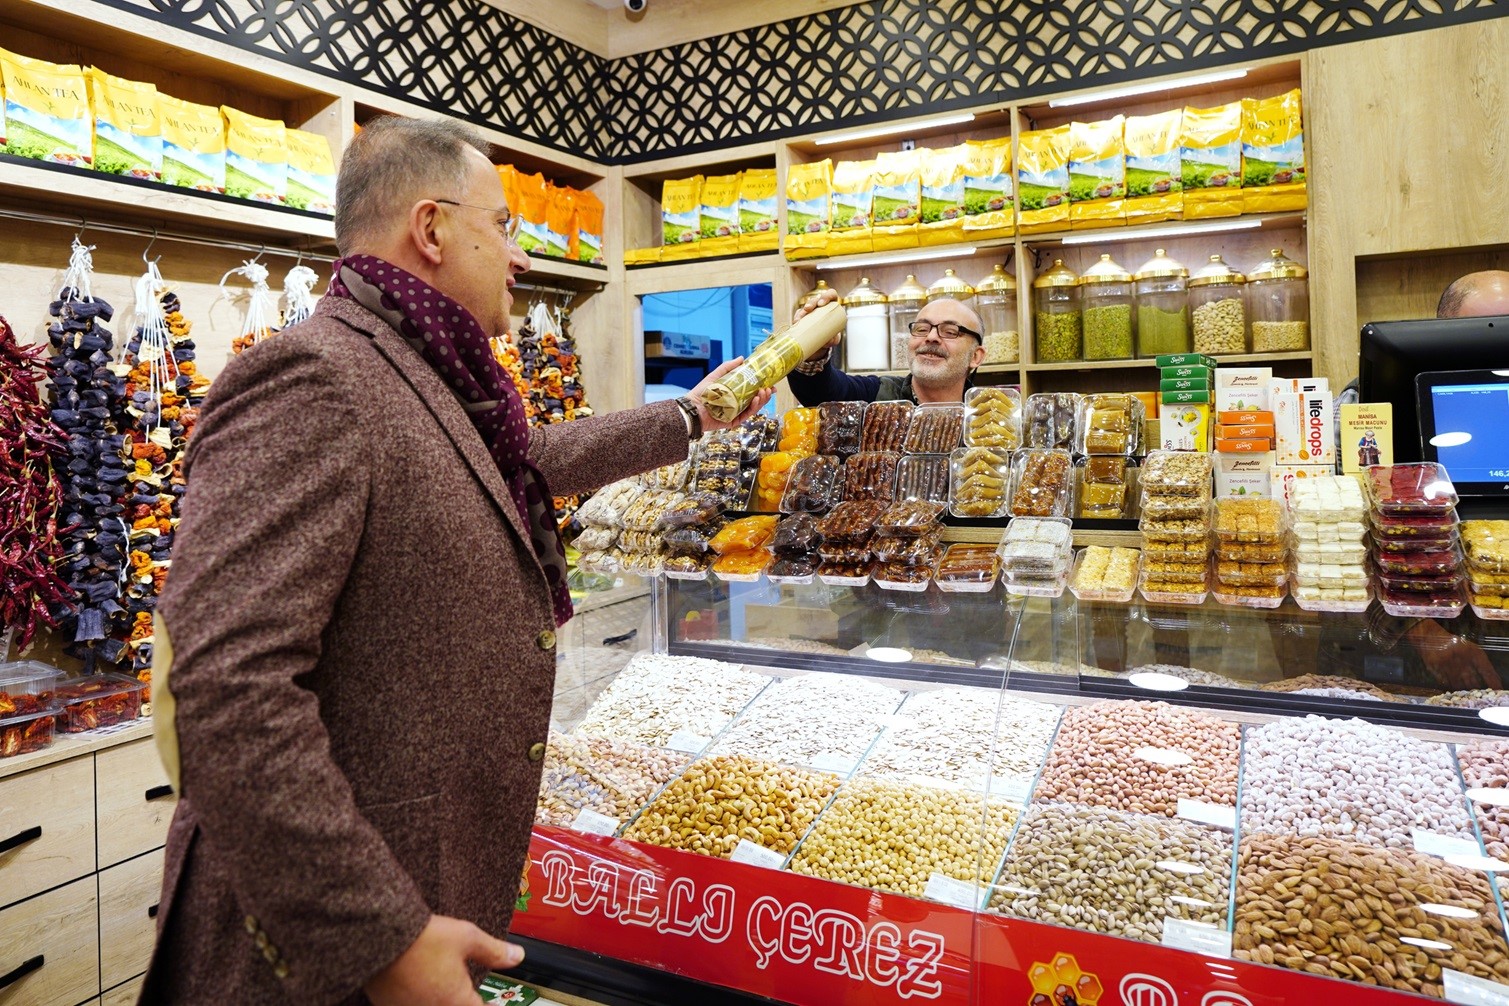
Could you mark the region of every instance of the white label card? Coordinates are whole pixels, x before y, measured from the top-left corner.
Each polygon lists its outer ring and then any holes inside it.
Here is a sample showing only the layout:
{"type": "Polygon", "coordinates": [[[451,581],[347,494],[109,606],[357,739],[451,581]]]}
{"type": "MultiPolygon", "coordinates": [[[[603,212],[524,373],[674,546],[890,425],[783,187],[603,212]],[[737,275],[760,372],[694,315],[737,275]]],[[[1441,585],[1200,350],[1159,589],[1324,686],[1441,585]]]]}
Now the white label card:
{"type": "Polygon", "coordinates": [[[1033,781],[1031,777],[1013,777],[992,779],[990,791],[990,795],[1013,803],[1024,804],[1028,802],[1033,781]]]}
{"type": "Polygon", "coordinates": [[[1211,957],[1230,958],[1232,950],[1232,937],[1230,933],[1208,924],[1168,917],[1164,921],[1162,932],[1162,944],[1167,947],[1203,954],[1211,957]]]}
{"type": "Polygon", "coordinates": [[[571,828],[582,833],[607,836],[615,835],[621,823],[618,819],[604,815],[587,808],[582,808],[572,823],[571,828]]]}
{"type": "Polygon", "coordinates": [[[741,839],[730,857],[732,861],[774,869],[778,869],[784,864],[785,856],[778,852],[771,850],[745,839],[741,839]]]}
{"type": "Polygon", "coordinates": [[[1509,987],[1474,976],[1448,969],[1442,968],[1444,996],[1447,1000],[1469,1006],[1509,1006],[1509,987]]]}
{"type": "Polygon", "coordinates": [[[823,753],[813,757],[811,764],[812,768],[841,775],[846,775],[853,771],[855,764],[855,760],[844,756],[830,753],[823,753]]]}
{"type": "Polygon", "coordinates": [[[1181,798],[1178,800],[1177,813],[1178,817],[1228,830],[1234,830],[1236,826],[1236,808],[1181,798]]]}
{"type": "Polygon", "coordinates": [[[1455,856],[1480,856],[1481,851],[1475,841],[1457,838],[1419,829],[1411,829],[1415,850],[1424,854],[1442,857],[1455,856]]]}
{"type": "Polygon", "coordinates": [[[975,909],[979,904],[981,893],[977,886],[966,881],[962,881],[938,872],[932,872],[924,890],[923,898],[965,909],[975,909]]]}
{"type": "Polygon", "coordinates": [[[706,747],[710,740],[709,738],[686,730],[679,730],[672,734],[666,745],[669,749],[694,754],[699,753],[706,747]]]}

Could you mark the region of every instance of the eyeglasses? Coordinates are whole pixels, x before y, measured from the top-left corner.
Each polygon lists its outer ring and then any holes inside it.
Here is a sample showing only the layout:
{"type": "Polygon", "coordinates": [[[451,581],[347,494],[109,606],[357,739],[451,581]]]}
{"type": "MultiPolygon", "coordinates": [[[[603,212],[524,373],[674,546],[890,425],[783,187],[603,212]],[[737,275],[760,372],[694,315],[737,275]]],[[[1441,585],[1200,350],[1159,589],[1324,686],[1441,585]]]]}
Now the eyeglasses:
{"type": "Polygon", "coordinates": [[[488,207],[447,199],[433,199],[436,203],[480,210],[492,214],[502,213],[502,218],[497,224],[499,231],[507,242],[516,243],[516,237],[522,225],[522,217],[506,209],[501,211],[494,207],[488,207]]]}
{"type": "Polygon", "coordinates": [[[910,324],[909,329],[912,338],[925,339],[932,331],[936,330],[940,339],[945,340],[953,340],[962,335],[969,335],[984,343],[981,334],[967,327],[951,321],[946,321],[935,323],[920,321],[915,321],[910,324]]]}

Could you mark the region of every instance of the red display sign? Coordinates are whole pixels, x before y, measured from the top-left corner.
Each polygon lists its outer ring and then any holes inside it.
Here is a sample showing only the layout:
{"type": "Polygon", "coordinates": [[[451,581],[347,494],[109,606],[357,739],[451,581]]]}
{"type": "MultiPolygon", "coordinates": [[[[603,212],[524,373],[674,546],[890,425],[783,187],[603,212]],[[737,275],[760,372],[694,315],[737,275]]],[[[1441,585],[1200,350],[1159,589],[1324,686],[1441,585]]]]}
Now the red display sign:
{"type": "Polygon", "coordinates": [[[514,932],[801,1006],[873,1006],[925,1002],[1003,1006],[1276,1006],[1304,1002],[1344,1002],[1351,1006],[1393,1006],[1416,997],[1373,987],[962,909],[771,869],[545,826],[535,827],[526,877],[528,893],[513,921],[514,932]]]}

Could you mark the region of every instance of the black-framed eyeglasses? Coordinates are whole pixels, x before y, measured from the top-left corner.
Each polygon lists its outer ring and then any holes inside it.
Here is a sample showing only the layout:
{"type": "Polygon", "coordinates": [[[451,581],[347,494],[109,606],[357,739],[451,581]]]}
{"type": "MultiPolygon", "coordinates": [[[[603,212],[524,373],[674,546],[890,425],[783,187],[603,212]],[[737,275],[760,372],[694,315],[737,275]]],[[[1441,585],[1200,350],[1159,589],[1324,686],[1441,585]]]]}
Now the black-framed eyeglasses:
{"type": "Polygon", "coordinates": [[[962,335],[972,336],[983,343],[981,333],[952,321],[946,321],[935,323],[923,321],[915,321],[910,324],[909,329],[911,337],[925,340],[932,331],[936,330],[940,339],[945,340],[953,340],[962,335]]]}
{"type": "Polygon", "coordinates": [[[522,217],[508,210],[500,210],[495,207],[488,207],[474,204],[470,204],[454,200],[437,198],[432,201],[436,203],[480,210],[495,215],[501,212],[503,217],[497,224],[499,231],[507,242],[516,243],[516,237],[522,225],[522,217]]]}

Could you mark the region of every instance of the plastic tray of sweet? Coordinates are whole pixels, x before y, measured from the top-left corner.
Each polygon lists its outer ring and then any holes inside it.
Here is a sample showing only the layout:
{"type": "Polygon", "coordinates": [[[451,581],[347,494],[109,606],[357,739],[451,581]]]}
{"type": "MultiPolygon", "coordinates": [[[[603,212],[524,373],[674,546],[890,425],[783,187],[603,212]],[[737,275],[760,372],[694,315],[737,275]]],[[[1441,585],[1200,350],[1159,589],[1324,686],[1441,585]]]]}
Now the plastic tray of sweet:
{"type": "Polygon", "coordinates": [[[1007,593],[1014,596],[1041,597],[1058,597],[1064,593],[1068,580],[1067,567],[1065,571],[1053,576],[1045,577],[1036,575],[1003,571],[1003,578],[1007,593]]]}
{"type": "Polygon", "coordinates": [[[643,551],[641,552],[626,552],[620,557],[619,567],[622,572],[635,574],[643,576],[658,576],[663,574],[664,562],[668,558],[664,553],[656,551],[643,551]]]}
{"type": "Polygon", "coordinates": [[[1454,549],[1407,552],[1378,551],[1373,558],[1381,573],[1391,576],[1441,576],[1454,575],[1461,569],[1461,554],[1454,549]]]}
{"type": "Polygon", "coordinates": [[[779,511],[790,478],[792,467],[806,455],[778,451],[762,455],[760,459],[750,508],[756,511],[770,513],[779,511]]]}
{"type": "Polygon", "coordinates": [[[1373,550],[1379,553],[1388,553],[1405,554],[1420,552],[1456,552],[1460,539],[1453,533],[1445,536],[1424,538],[1412,537],[1391,538],[1370,534],[1370,542],[1373,550]]]}
{"type": "Polygon", "coordinates": [[[1502,596],[1484,596],[1474,594],[1470,596],[1472,610],[1479,619],[1491,621],[1509,620],[1509,607],[1499,606],[1493,606],[1501,602],[1509,601],[1509,599],[1502,596]]]}
{"type": "Polygon", "coordinates": [[[1028,447],[1074,449],[1078,409],[1082,396],[1076,393],[1060,392],[1056,393],[1042,392],[1028,396],[1023,406],[1023,445],[1028,447]]]}
{"type": "Polygon", "coordinates": [[[1372,602],[1373,594],[1370,586],[1365,583],[1361,586],[1343,587],[1323,587],[1312,585],[1301,585],[1291,577],[1290,594],[1301,609],[1312,612],[1332,612],[1355,613],[1367,611],[1372,602]]]}
{"type": "Polygon", "coordinates": [[[1466,559],[1475,567],[1487,572],[1509,573],[1509,520],[1467,520],[1460,523],[1460,535],[1466,559]]]}
{"type": "Polygon", "coordinates": [[[1000,575],[1000,560],[996,553],[996,546],[971,543],[958,543],[948,547],[939,561],[933,578],[941,590],[953,592],[988,592],[1000,575]]]}
{"type": "Polygon", "coordinates": [[[1438,538],[1459,532],[1457,516],[1454,509],[1431,514],[1397,514],[1393,515],[1375,514],[1372,521],[1373,532],[1376,537],[1389,538],[1408,538],[1413,537],[1438,538]]]}
{"type": "Polygon", "coordinates": [[[715,555],[708,553],[701,555],[680,554],[667,556],[662,564],[662,571],[665,576],[673,579],[694,580],[705,580],[711,567],[715,555]]]}
{"type": "Polygon", "coordinates": [[[1304,542],[1295,544],[1293,555],[1295,562],[1347,564],[1360,565],[1366,561],[1368,554],[1367,546],[1360,543],[1330,542],[1304,542]]]}
{"type": "Polygon", "coordinates": [[[1124,518],[1128,513],[1130,500],[1129,487],[1129,465],[1127,457],[1106,455],[1084,458],[1078,464],[1078,516],[1090,518],[1124,518]]]}
{"type": "Polygon", "coordinates": [[[754,582],[772,561],[773,555],[767,548],[748,548],[721,553],[712,566],[712,571],[722,579],[737,582],[754,582]]]}
{"type": "Polygon", "coordinates": [[[1469,570],[1467,576],[1467,584],[1469,592],[1475,595],[1502,597],[1509,597],[1509,583],[1490,581],[1483,581],[1478,579],[1478,575],[1469,570]]]}
{"type": "Polygon", "coordinates": [[[637,498],[646,491],[644,485],[632,480],[620,480],[601,489],[592,495],[576,514],[584,524],[599,526],[620,527],[624,515],[637,498]]]}
{"type": "Polygon", "coordinates": [[[1180,540],[1144,540],[1142,550],[1143,561],[1192,562],[1205,562],[1210,553],[1208,541],[1204,537],[1196,539],[1180,540]]]}
{"type": "Polygon", "coordinates": [[[1466,596],[1460,584],[1453,590],[1431,593],[1412,591],[1393,591],[1380,584],[1377,593],[1378,599],[1386,612],[1392,615],[1403,617],[1422,617],[1443,618],[1456,617],[1466,605],[1466,596]]]}
{"type": "Polygon", "coordinates": [[[1288,502],[1290,514],[1297,520],[1328,521],[1362,521],[1366,516],[1367,502],[1360,484],[1352,475],[1323,475],[1295,481],[1291,488],[1288,502]]]}
{"type": "Polygon", "coordinates": [[[620,571],[615,548],[580,552],[576,564],[579,570],[590,573],[611,574],[620,571]]]}
{"type": "Polygon", "coordinates": [[[946,508],[944,504],[923,500],[895,502],[882,513],[877,526],[880,533],[890,535],[913,536],[929,534],[939,527],[939,522],[946,508]]]}
{"type": "Polygon", "coordinates": [[[1175,495],[1198,496],[1209,494],[1213,469],[1212,455],[1205,453],[1156,450],[1147,455],[1140,470],[1140,480],[1144,493],[1156,495],[1175,495]]]}
{"type": "Polygon", "coordinates": [[[817,431],[817,441],[818,453],[845,456],[859,451],[862,434],[862,427],[865,402],[828,402],[819,406],[819,419],[817,431]]]}
{"type": "Polygon", "coordinates": [[[809,455],[817,452],[819,420],[819,409],[815,407],[792,408],[782,416],[780,434],[777,446],[778,450],[798,453],[809,455]]]}
{"type": "Polygon", "coordinates": [[[883,563],[915,565],[922,564],[933,565],[937,561],[942,533],[942,526],[935,526],[934,530],[922,535],[900,535],[879,534],[871,541],[870,548],[875,558],[883,563]]]}
{"type": "Polygon", "coordinates": [[[1073,476],[1072,457],[1069,452],[1056,449],[1024,449],[1013,454],[1010,496],[1010,510],[1013,516],[1066,517],[1072,513],[1072,498],[1073,476]]]}
{"type": "Polygon", "coordinates": [[[617,544],[623,551],[632,553],[661,551],[664,546],[663,537],[659,531],[623,531],[620,536],[617,544]]]}
{"type": "Polygon", "coordinates": [[[1164,581],[1151,577],[1145,566],[1137,588],[1145,600],[1151,603],[1164,603],[1190,605],[1203,604],[1208,595],[1208,591],[1203,583],[1197,585],[1164,581]]]}
{"type": "Polygon", "coordinates": [[[694,464],[690,457],[688,460],[654,469],[642,476],[645,488],[663,490],[682,490],[687,488],[692,476],[694,464]]]}
{"type": "Polygon", "coordinates": [[[1247,497],[1241,498],[1224,497],[1215,501],[1214,532],[1218,541],[1227,542],[1270,544],[1283,542],[1286,534],[1287,524],[1283,502],[1279,500],[1247,497]]]}
{"type": "Polygon", "coordinates": [[[1004,450],[995,448],[972,447],[956,449],[950,456],[950,512],[956,516],[981,518],[1000,517],[1007,513],[1009,500],[1008,489],[1011,476],[1011,453],[1004,450]]]}
{"type": "Polygon", "coordinates": [[[819,518],[807,513],[795,513],[782,518],[776,526],[769,543],[770,547],[779,555],[805,554],[814,552],[823,542],[823,536],[818,529],[819,518]]]}
{"type": "Polygon", "coordinates": [[[721,462],[730,462],[737,466],[743,455],[743,445],[737,429],[723,429],[706,433],[695,448],[697,466],[699,471],[703,465],[721,462]]]}
{"type": "Polygon", "coordinates": [[[714,520],[722,514],[726,504],[723,497],[716,493],[696,492],[675,499],[663,512],[655,524],[653,529],[662,532],[697,525],[702,525],[714,520]]]}
{"type": "Polygon", "coordinates": [[[800,585],[813,583],[819,563],[815,558],[806,556],[783,556],[777,555],[765,572],[766,577],[771,583],[791,585],[800,585]]]}
{"type": "Polygon", "coordinates": [[[1018,542],[1042,542],[1061,548],[1070,548],[1072,544],[1072,521],[1063,517],[1037,517],[1026,516],[1013,518],[1008,523],[1001,540],[1002,545],[1018,542]]]}
{"type": "Polygon", "coordinates": [[[829,541],[825,541],[817,550],[817,555],[823,563],[859,564],[875,558],[868,544],[848,544],[829,541]]]}
{"type": "Polygon", "coordinates": [[[817,522],[817,530],[823,537],[826,544],[866,544],[875,533],[875,525],[889,504],[882,501],[846,501],[839,504],[817,522]]]}
{"type": "Polygon", "coordinates": [[[1151,559],[1145,556],[1141,568],[1141,575],[1159,582],[1192,585],[1204,585],[1209,583],[1209,564],[1203,560],[1197,561],[1151,559]]]}
{"type": "Polygon", "coordinates": [[[861,563],[821,563],[817,570],[817,576],[823,583],[833,586],[846,586],[857,587],[866,585],[870,580],[874,566],[873,560],[861,563]]]}
{"type": "Polygon", "coordinates": [[[1066,547],[1052,545],[1045,542],[1016,541],[1002,543],[998,550],[1003,570],[1008,577],[1017,574],[1028,574],[1036,576],[1052,575],[1057,576],[1066,573],[1072,564],[1072,550],[1066,547]]]}
{"type": "Polygon", "coordinates": [[[711,539],[711,547],[721,555],[729,552],[750,550],[766,545],[772,536],[779,521],[778,517],[771,515],[757,515],[730,521],[711,539]]]}
{"type": "Polygon", "coordinates": [[[1397,575],[1387,574],[1380,571],[1378,575],[1379,587],[1391,593],[1423,593],[1438,594],[1447,593],[1460,586],[1462,582],[1461,574],[1454,572],[1438,575],[1397,575]]]}
{"type": "MultiPolygon", "coordinates": [[[[1213,551],[1218,558],[1241,562],[1266,563],[1286,563],[1289,553],[1285,544],[1232,542],[1224,542],[1216,541],[1213,551]]],[[[1345,548],[1354,549],[1359,562],[1366,558],[1366,547],[1359,545],[1352,545],[1345,548]]],[[[1324,561],[1343,561],[1338,559],[1324,561]]],[[[1312,561],[1323,561],[1318,558],[1312,561]]]]}
{"type": "Polygon", "coordinates": [[[1304,519],[1291,520],[1291,532],[1297,541],[1311,541],[1320,542],[1333,541],[1360,543],[1366,542],[1368,534],[1368,524],[1364,521],[1341,520],[1337,521],[1316,521],[1304,519]]]}
{"type": "Polygon", "coordinates": [[[619,537],[620,531],[615,527],[587,524],[572,542],[575,548],[581,553],[603,550],[613,547],[619,537]]]}
{"type": "Polygon", "coordinates": [[[720,517],[704,525],[678,528],[664,532],[660,537],[661,545],[667,553],[674,555],[701,555],[712,551],[712,540],[727,523],[725,519],[720,517]]]}
{"type": "Polygon", "coordinates": [[[1278,587],[1286,583],[1288,578],[1288,569],[1285,563],[1259,563],[1217,559],[1215,569],[1216,582],[1230,587],[1278,587]]]}
{"type": "Polygon", "coordinates": [[[843,496],[845,500],[880,500],[890,502],[894,497],[896,468],[900,455],[895,453],[860,452],[849,457],[844,464],[844,481],[843,496]]]}
{"type": "Polygon", "coordinates": [[[884,401],[872,403],[866,408],[863,422],[860,450],[867,452],[900,452],[907,436],[914,409],[910,401],[884,401]]]}
{"type": "Polygon", "coordinates": [[[1141,559],[1139,550],[1119,547],[1089,546],[1079,553],[1069,580],[1069,589],[1079,600],[1125,602],[1130,601],[1135,592],[1140,573],[1141,559]]]}
{"type": "Polygon", "coordinates": [[[1183,541],[1208,540],[1212,522],[1208,515],[1200,518],[1151,519],[1145,513],[1139,520],[1139,530],[1143,533],[1145,541],[1154,542],[1162,540],[1171,541],[1183,541]]]}
{"type": "Polygon", "coordinates": [[[1141,433],[1145,412],[1142,402],[1129,394],[1085,394],[1078,405],[1074,451],[1084,455],[1134,455],[1140,452],[1141,433]]]}
{"type": "Polygon", "coordinates": [[[58,723],[59,708],[50,692],[41,693],[9,692],[0,689],[0,758],[15,757],[44,749],[52,744],[58,723]]]}
{"type": "Polygon", "coordinates": [[[781,504],[782,511],[788,513],[826,511],[842,498],[842,487],[840,479],[842,468],[838,458],[827,455],[814,455],[800,460],[793,466],[781,504]]]}
{"type": "Polygon", "coordinates": [[[876,565],[873,574],[875,584],[884,589],[918,592],[926,590],[932,578],[932,564],[916,565],[891,562],[881,562],[876,565]]]}
{"type": "Polygon", "coordinates": [[[913,412],[904,447],[906,453],[923,454],[942,454],[951,452],[960,445],[964,424],[964,406],[951,404],[929,404],[918,406],[913,412]]]}
{"type": "Polygon", "coordinates": [[[622,526],[625,531],[652,531],[668,511],[683,498],[683,494],[673,491],[647,491],[639,496],[623,515],[622,526]]]}
{"type": "Polygon", "coordinates": [[[895,480],[895,497],[898,501],[925,500],[947,505],[949,493],[949,455],[934,455],[905,455],[898,461],[895,480]]]}
{"type": "Polygon", "coordinates": [[[52,696],[60,707],[56,725],[58,732],[77,733],[135,720],[139,717],[146,683],[125,675],[107,672],[60,680],[52,696]]]}
{"type": "Polygon", "coordinates": [[[969,446],[992,447],[1014,450],[1022,446],[1020,396],[1016,388],[978,387],[969,390],[965,395],[964,430],[964,445],[969,446]]]}
{"type": "Polygon", "coordinates": [[[1331,588],[1357,587],[1367,585],[1369,578],[1369,572],[1366,566],[1347,564],[1313,563],[1295,563],[1293,571],[1293,579],[1298,585],[1331,588]]]}
{"type": "Polygon", "coordinates": [[[1367,469],[1365,475],[1366,488],[1373,508],[1381,514],[1431,514],[1453,510],[1459,499],[1445,467],[1433,462],[1415,462],[1388,466],[1374,466],[1367,469]]]}
{"type": "Polygon", "coordinates": [[[1223,604],[1256,608],[1275,608],[1281,605],[1288,592],[1286,579],[1278,584],[1250,585],[1235,586],[1221,584],[1219,581],[1211,587],[1211,594],[1218,602],[1223,604]]]}
{"type": "MultiPolygon", "coordinates": [[[[1157,521],[1181,519],[1206,519],[1212,502],[1212,496],[1151,495],[1145,492],[1141,494],[1139,506],[1141,515],[1147,519],[1157,521]]],[[[1281,540],[1277,535],[1273,540],[1281,540]]]]}

